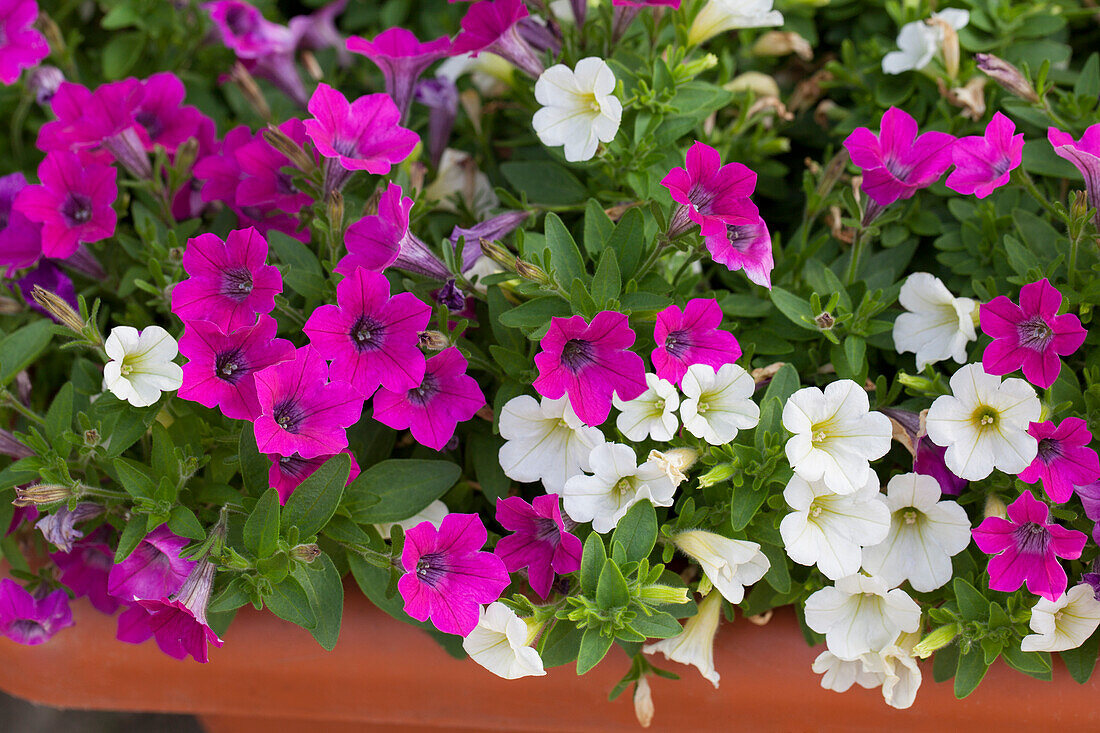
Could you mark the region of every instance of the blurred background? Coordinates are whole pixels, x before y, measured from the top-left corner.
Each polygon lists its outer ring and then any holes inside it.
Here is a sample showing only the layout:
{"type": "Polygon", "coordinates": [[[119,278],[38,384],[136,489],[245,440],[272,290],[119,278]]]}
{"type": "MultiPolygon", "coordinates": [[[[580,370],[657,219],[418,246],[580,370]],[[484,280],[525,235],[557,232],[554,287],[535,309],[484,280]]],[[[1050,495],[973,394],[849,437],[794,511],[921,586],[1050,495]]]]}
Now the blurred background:
{"type": "Polygon", "coordinates": [[[7,733],[203,733],[203,728],[194,717],[178,715],[62,710],[37,705],[0,693],[0,731],[7,733]]]}

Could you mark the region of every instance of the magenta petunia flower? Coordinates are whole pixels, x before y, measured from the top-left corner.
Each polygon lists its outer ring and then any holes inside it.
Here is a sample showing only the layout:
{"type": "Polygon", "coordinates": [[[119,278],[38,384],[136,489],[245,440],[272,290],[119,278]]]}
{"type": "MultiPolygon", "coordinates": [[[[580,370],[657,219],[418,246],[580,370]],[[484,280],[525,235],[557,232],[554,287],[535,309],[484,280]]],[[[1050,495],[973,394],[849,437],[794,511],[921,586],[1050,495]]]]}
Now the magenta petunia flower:
{"type": "Polygon", "coordinates": [[[579,570],[583,544],[577,537],[569,533],[566,522],[572,527],[574,523],[561,515],[559,495],[549,494],[534,498],[530,504],[518,496],[504,498],[497,502],[496,519],[504,528],[514,533],[499,539],[493,551],[500,557],[509,573],[528,567],[528,579],[533,590],[544,600],[549,594],[555,574],[565,574],[579,570]]]}
{"type": "Polygon", "coordinates": [[[180,553],[188,543],[187,539],[176,535],[165,525],[161,525],[146,536],[138,545],[128,558],[110,568],[108,580],[108,593],[124,602],[131,603],[136,599],[157,599],[167,597],[178,590],[195,565],[193,561],[179,557],[180,553]]]}
{"type": "Polygon", "coordinates": [[[47,154],[37,170],[41,184],[23,187],[12,207],[31,221],[42,224],[42,251],[45,256],[53,258],[65,258],[75,254],[81,242],[96,242],[114,235],[117,217],[112,206],[117,197],[116,170],[108,165],[81,161],[77,155],[63,151],[55,151],[47,154]]]}
{"type": "Polygon", "coordinates": [[[142,136],[138,134],[136,115],[145,93],[141,82],[133,77],[101,85],[93,90],[76,124],[78,130],[82,129],[80,136],[94,148],[100,147],[110,153],[112,157],[138,179],[149,179],[152,175],[152,169],[142,136]]]}
{"type": "Polygon", "coordinates": [[[724,265],[731,271],[742,270],[750,281],[767,288],[771,288],[770,274],[774,266],[771,235],[762,217],[758,216],[750,224],[730,224],[722,235],[707,235],[704,240],[713,260],[724,265]]]}
{"type": "Polygon", "coordinates": [[[359,391],[364,399],[369,398],[381,386],[392,392],[404,392],[420,385],[424,377],[425,359],[419,348],[419,332],[425,330],[431,318],[431,308],[411,293],[401,293],[390,297],[390,282],[381,274],[359,268],[337,285],[337,305],[324,305],[316,309],[303,327],[313,347],[325,358],[331,361],[329,372],[332,379],[349,383],[359,391]]]}
{"type": "Polygon", "coordinates": [[[218,407],[227,418],[253,421],[260,413],[254,377],[256,372],[294,357],[295,347],[290,341],[276,337],[278,323],[268,315],[261,315],[254,325],[241,327],[227,334],[216,323],[200,320],[187,321],[185,334],[179,339],[179,351],[189,361],[182,366],[183,382],[177,393],[179,398],[199,403],[209,408],[218,407]]]}
{"type": "Polygon", "coordinates": [[[22,70],[34,66],[49,55],[50,50],[46,38],[32,26],[38,16],[39,10],[37,3],[33,0],[4,0],[0,5],[0,82],[9,86],[18,80],[22,70]]]}
{"type": "Polygon", "coordinates": [[[925,434],[916,440],[916,451],[913,462],[913,472],[930,476],[936,479],[940,486],[942,493],[950,495],[959,495],[969,482],[957,476],[947,468],[945,458],[947,448],[937,445],[925,434]]]}
{"type": "Polygon", "coordinates": [[[189,239],[182,262],[189,278],[176,285],[172,293],[172,311],[185,322],[193,320],[207,320],[223,325],[228,331],[255,324],[257,314],[269,314],[274,307],[274,296],[282,291],[282,279],[277,267],[265,264],[268,252],[267,242],[253,227],[231,231],[224,242],[214,234],[205,234],[189,239]]]}
{"type": "Polygon", "coordinates": [[[276,53],[284,53],[294,47],[294,36],[289,28],[266,20],[258,9],[250,4],[241,0],[218,0],[204,4],[218,31],[225,46],[242,59],[256,59],[276,53]]]}
{"type": "Polygon", "coordinates": [[[404,609],[409,616],[420,621],[430,620],[441,632],[467,636],[477,625],[480,605],[495,602],[511,581],[501,559],[491,553],[480,551],[487,538],[487,532],[479,516],[475,514],[448,514],[441,522],[438,530],[427,520],[406,531],[401,563],[406,571],[399,580],[398,587],[405,602],[404,609]]]}
{"type": "Polygon", "coordinates": [[[62,629],[74,625],[66,591],[58,589],[45,595],[40,595],[48,589],[43,585],[34,596],[11,579],[5,578],[0,583],[0,634],[23,645],[38,645],[47,641],[62,629]]]}
{"type": "Polygon", "coordinates": [[[17,172],[0,177],[0,268],[7,267],[8,277],[15,270],[31,266],[42,256],[41,233],[41,226],[31,221],[23,214],[14,208],[14,203],[17,196],[28,184],[22,172],[17,172]]]}
{"type": "Polygon", "coordinates": [[[345,39],[336,27],[335,18],[345,11],[348,0],[335,0],[309,14],[293,17],[288,22],[288,28],[295,39],[296,49],[314,51],[335,48],[339,65],[349,66],[351,58],[345,46],[345,39]]]}
{"type": "Polygon", "coordinates": [[[736,362],[742,352],[738,342],[733,334],[721,329],[722,313],[716,300],[707,298],[695,298],[682,309],[674,304],[657,314],[654,335],[656,346],[651,357],[657,375],[663,379],[679,385],[689,366],[696,364],[710,365],[717,371],[722,365],[736,362]]]}
{"type": "Polygon", "coordinates": [[[210,598],[216,568],[212,563],[204,560],[196,565],[174,597],[161,599],[139,600],[137,604],[149,614],[144,621],[162,652],[181,661],[189,655],[202,664],[208,662],[208,643],[221,647],[224,643],[209,627],[206,617],[206,611],[210,598]]]}
{"type": "Polygon", "coordinates": [[[347,447],[346,428],[360,420],[364,398],[346,382],[328,382],[328,368],[322,356],[311,346],[298,348],[293,359],[269,367],[254,374],[261,415],[253,421],[258,449],[263,453],[310,458],[338,453],[347,447]]]}
{"type": "Polygon", "coordinates": [[[483,51],[488,51],[504,58],[534,78],[539,78],[544,69],[542,62],[520,34],[519,22],[530,15],[522,0],[481,0],[470,6],[461,22],[461,31],[454,40],[450,55],[470,54],[476,56],[483,51]]]}
{"type": "Polygon", "coordinates": [[[680,7],[682,0],[612,0],[612,6],[639,7],[660,7],[662,6],[677,9],[680,7]]]}
{"type": "Polygon", "coordinates": [[[1078,169],[1084,178],[1089,207],[1095,209],[1094,222],[1100,229],[1100,122],[1086,129],[1080,140],[1074,140],[1071,135],[1054,128],[1048,129],[1048,139],[1056,154],[1074,164],[1078,169]]]}
{"type": "Polygon", "coordinates": [[[758,217],[758,208],[749,198],[754,191],[757,178],[755,173],[741,163],[731,162],[723,165],[717,150],[697,140],[687,151],[684,167],[673,167],[661,182],[678,206],[669,227],[670,236],[675,237],[690,227],[689,221],[698,224],[702,235],[725,237],[730,224],[744,225],[753,223],[758,217]]]}
{"type": "MultiPolygon", "coordinates": [[[[314,458],[306,459],[298,455],[288,456],[269,455],[272,465],[269,471],[269,485],[277,489],[281,504],[285,505],[292,493],[311,475],[332,456],[319,456],[314,458]]],[[[360,473],[360,468],[354,456],[348,451],[344,451],[351,459],[351,467],[347,483],[349,484],[357,478],[360,473]]]]}
{"type": "Polygon", "coordinates": [[[476,380],[466,374],[467,361],[456,347],[448,347],[426,360],[424,378],[419,385],[404,392],[394,392],[383,387],[374,395],[374,419],[396,430],[408,429],[420,444],[438,451],[444,448],[453,435],[458,423],[471,419],[486,402],[476,380]]]}
{"type": "Polygon", "coordinates": [[[201,192],[202,200],[207,202],[220,201],[231,207],[236,206],[236,190],[245,176],[235,152],[253,140],[253,133],[247,126],[242,125],[229,130],[220,143],[218,152],[201,157],[196,163],[193,169],[193,176],[203,182],[201,192]]]}
{"type": "Polygon", "coordinates": [[[371,174],[386,175],[393,165],[406,159],[419,141],[417,134],[400,126],[400,111],[387,94],[372,94],[361,97],[351,103],[338,91],[320,82],[309,101],[308,110],[314,117],[304,121],[306,132],[321,155],[329,159],[326,186],[328,190],[340,189],[350,173],[336,171],[335,162],[346,171],[366,170],[371,174]]]}
{"type": "Polygon", "coordinates": [[[77,598],[87,596],[92,606],[102,613],[113,614],[120,605],[119,600],[108,593],[108,576],[114,564],[114,552],[105,541],[107,532],[100,529],[87,539],[75,544],[70,552],[51,553],[50,558],[61,572],[60,580],[77,598]]]}
{"type": "Polygon", "coordinates": [[[1065,503],[1073,495],[1074,487],[1093,483],[1100,479],[1100,461],[1095,451],[1088,447],[1093,437],[1084,420],[1076,417],[1067,417],[1057,426],[1051,421],[1030,424],[1028,433],[1038,441],[1038,453],[1035,460],[1017,476],[1023,482],[1033,484],[1041,480],[1048,497],[1054,502],[1065,503]]]}
{"type": "Polygon", "coordinates": [[[1073,354],[1084,342],[1087,332],[1076,315],[1069,313],[1058,315],[1063,295],[1045,279],[1021,287],[1019,306],[1003,294],[980,306],[979,317],[982,331],[994,340],[983,352],[982,363],[986,373],[1000,376],[1022,369],[1024,376],[1035,385],[1045,389],[1054,383],[1061,370],[1060,356],[1073,354]]]}
{"type": "Polygon", "coordinates": [[[610,411],[613,393],[626,402],[646,391],[644,363],[640,357],[629,350],[636,339],[625,315],[611,311],[602,311],[595,316],[589,325],[581,315],[568,318],[553,317],[548,331],[540,342],[541,351],[534,359],[540,375],[532,383],[540,395],[553,399],[568,395],[570,404],[582,422],[596,427],[605,421],[610,411]]]}
{"type": "Polygon", "coordinates": [[[948,176],[945,183],[948,188],[963,194],[973,194],[980,198],[988,197],[995,189],[1008,183],[1011,172],[1021,164],[1024,141],[1023,133],[1015,134],[1015,124],[1001,112],[996,112],[982,136],[970,136],[959,138],[952,147],[952,158],[955,168],[948,176]]]}
{"type": "Polygon", "coordinates": [[[990,589],[1008,592],[1016,591],[1026,581],[1028,591],[1052,601],[1057,600],[1067,589],[1067,576],[1057,558],[1078,559],[1087,540],[1083,533],[1066,529],[1055,523],[1049,523],[1049,510],[1046,504],[1034,498],[1030,491],[1026,491],[1007,508],[1009,518],[989,517],[972,530],[975,543],[984,553],[994,555],[989,562],[990,589]]]}
{"type": "Polygon", "coordinates": [[[882,117],[879,136],[865,128],[856,128],[843,143],[853,162],[863,170],[862,190],[880,206],[886,206],[900,199],[909,199],[918,190],[930,185],[940,178],[951,164],[951,149],[956,138],[946,133],[932,131],[918,135],[917,121],[901,109],[892,106],[882,117]]]}
{"type": "MultiPolygon", "coordinates": [[[[240,168],[241,178],[235,190],[235,203],[242,207],[255,206],[276,208],[294,215],[313,202],[311,197],[295,188],[291,175],[283,171],[283,167],[293,167],[291,161],[283,154],[270,145],[260,134],[251,141],[234,150],[234,156],[240,168]]],[[[281,131],[300,146],[304,146],[306,139],[305,129],[301,120],[293,118],[278,126],[281,131]]]]}
{"type": "Polygon", "coordinates": [[[182,104],[185,96],[185,89],[182,81],[172,72],[160,72],[142,82],[143,95],[134,112],[137,133],[146,150],[152,151],[158,144],[174,155],[180,144],[197,135],[205,117],[196,107],[182,104]]]}
{"type": "Polygon", "coordinates": [[[425,42],[420,42],[411,31],[400,27],[394,27],[380,33],[371,41],[358,37],[352,37],[347,40],[347,50],[364,55],[377,65],[384,75],[386,93],[390,95],[401,114],[402,119],[406,116],[416,83],[425,70],[434,62],[450,54],[451,40],[446,36],[425,42]]]}

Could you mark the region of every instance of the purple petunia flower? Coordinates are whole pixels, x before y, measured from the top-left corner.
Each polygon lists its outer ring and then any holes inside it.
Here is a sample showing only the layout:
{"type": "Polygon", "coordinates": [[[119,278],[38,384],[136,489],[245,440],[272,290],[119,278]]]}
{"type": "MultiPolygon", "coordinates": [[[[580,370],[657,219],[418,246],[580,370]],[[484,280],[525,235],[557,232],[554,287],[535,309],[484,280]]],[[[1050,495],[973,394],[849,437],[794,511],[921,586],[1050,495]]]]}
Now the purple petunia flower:
{"type": "Polygon", "coordinates": [[[254,325],[241,327],[227,334],[215,323],[199,320],[188,321],[184,335],[179,340],[179,351],[189,361],[182,366],[183,382],[177,393],[179,398],[199,403],[209,408],[219,407],[226,417],[239,420],[254,420],[260,413],[255,384],[255,373],[270,366],[294,358],[295,346],[289,341],[275,337],[279,326],[269,315],[261,315],[254,325]]]}
{"type": "Polygon", "coordinates": [[[228,131],[220,143],[218,152],[207,155],[199,159],[194,166],[193,173],[196,179],[203,181],[201,192],[202,200],[207,202],[220,201],[231,207],[237,206],[236,191],[244,176],[241,166],[237,159],[236,152],[241,148],[253,140],[253,133],[247,126],[241,125],[228,131]]]}
{"type": "Polygon", "coordinates": [[[381,386],[392,392],[404,392],[418,386],[424,377],[425,359],[418,346],[418,334],[426,328],[431,318],[431,308],[411,293],[401,293],[390,297],[390,282],[381,274],[359,268],[337,285],[337,305],[324,305],[316,309],[303,327],[313,347],[325,358],[331,361],[329,372],[332,379],[349,383],[359,391],[364,399],[369,398],[381,386]]]}
{"type": "Polygon", "coordinates": [[[336,50],[339,66],[349,66],[351,58],[345,46],[345,40],[336,27],[335,20],[337,16],[343,13],[349,0],[335,0],[308,15],[297,16],[289,20],[287,25],[296,42],[296,49],[314,51],[332,48],[336,50]]]}
{"type": "Polygon", "coordinates": [[[384,75],[386,93],[390,95],[401,114],[401,120],[406,117],[415,86],[422,73],[435,61],[449,55],[452,40],[445,36],[426,42],[419,41],[413,33],[401,27],[394,27],[380,33],[371,41],[356,36],[347,40],[347,50],[364,55],[377,65],[384,75]]]}
{"type": "Polygon", "coordinates": [[[1003,376],[1021,368],[1027,380],[1042,388],[1048,388],[1056,381],[1061,369],[1060,356],[1072,354],[1081,346],[1087,335],[1078,317],[1069,313],[1058,315],[1063,295],[1045,279],[1021,287],[1019,306],[1003,294],[980,306],[979,317],[982,331],[994,340],[983,352],[982,363],[986,373],[1003,376]]]}
{"type": "Polygon", "coordinates": [[[504,58],[534,78],[539,78],[544,69],[542,62],[521,35],[518,26],[519,22],[529,14],[522,0],[481,0],[470,6],[461,22],[461,31],[454,40],[450,55],[470,54],[476,56],[483,51],[488,51],[504,58]]]}
{"type": "MultiPolygon", "coordinates": [[[[277,490],[281,504],[285,505],[292,493],[323,464],[333,456],[329,455],[306,459],[298,455],[288,456],[269,455],[272,465],[269,471],[269,484],[277,490]]],[[[357,478],[360,473],[360,468],[354,456],[348,451],[343,451],[351,458],[351,467],[347,483],[349,484],[357,478]]]]}
{"type": "Polygon", "coordinates": [[[721,329],[722,312],[716,300],[705,298],[692,299],[681,311],[680,306],[672,305],[657,314],[654,335],[656,346],[651,356],[657,376],[679,385],[689,366],[696,364],[705,364],[713,367],[716,372],[722,365],[736,362],[742,352],[736,337],[731,333],[721,329]]]}
{"type": "Polygon", "coordinates": [[[646,390],[644,365],[641,358],[629,350],[636,339],[625,315],[612,311],[602,311],[595,316],[590,325],[581,315],[568,318],[553,317],[548,331],[540,342],[541,352],[534,358],[540,374],[532,383],[540,395],[553,399],[568,395],[571,407],[584,423],[594,427],[602,424],[609,414],[614,393],[624,402],[636,398],[646,390]]]}
{"type": "Polygon", "coordinates": [[[210,599],[216,568],[210,561],[202,560],[191,572],[176,595],[163,599],[139,600],[137,604],[148,613],[144,621],[162,652],[181,661],[189,655],[202,664],[208,662],[208,643],[221,647],[223,642],[208,625],[206,611],[210,599]]]}
{"type": "Polygon", "coordinates": [[[27,218],[23,213],[13,208],[16,197],[28,184],[22,172],[16,172],[0,178],[0,267],[6,266],[9,276],[12,271],[33,265],[42,256],[41,235],[41,226],[27,218]]]}
{"type": "Polygon", "coordinates": [[[419,385],[404,392],[394,392],[383,387],[374,395],[374,419],[396,430],[408,429],[420,444],[438,451],[443,449],[453,436],[458,423],[471,419],[486,402],[477,382],[466,374],[467,361],[456,347],[448,347],[426,360],[424,377],[419,385]]]}
{"type": "Polygon", "coordinates": [[[928,436],[924,435],[917,440],[915,446],[915,454],[913,462],[913,472],[930,476],[936,479],[940,486],[942,493],[950,495],[958,495],[968,486],[968,481],[957,476],[947,468],[945,457],[947,448],[936,445],[928,436]]]}
{"type": "Polygon", "coordinates": [[[310,458],[338,453],[347,447],[346,428],[360,420],[364,398],[346,382],[328,382],[328,368],[322,356],[311,346],[298,348],[293,359],[269,367],[254,374],[261,413],[254,423],[258,449],[263,453],[310,458]]]}
{"type": "MultiPolygon", "coordinates": [[[[234,150],[234,157],[240,169],[240,177],[235,190],[234,203],[240,207],[271,207],[296,215],[302,208],[312,203],[312,198],[294,187],[292,177],[281,169],[294,165],[287,157],[269,144],[260,134],[234,150]]],[[[291,118],[279,126],[280,131],[302,147],[306,140],[305,128],[301,120],[291,118]]]]}
{"type": "Polygon", "coordinates": [[[277,267],[265,264],[268,252],[268,243],[253,227],[231,231],[224,242],[217,235],[206,233],[188,240],[182,263],[189,277],[175,287],[172,293],[172,311],[185,322],[193,320],[210,320],[232,330],[255,323],[257,314],[268,314],[274,307],[274,296],[282,291],[282,279],[277,267]]]}
{"type": "Polygon", "coordinates": [[[918,126],[915,119],[902,110],[892,106],[882,117],[879,136],[865,128],[856,128],[844,142],[852,161],[863,170],[862,190],[877,204],[884,207],[900,199],[909,199],[918,190],[928,186],[938,180],[951,164],[951,149],[956,138],[946,133],[932,131],[918,135],[918,126]]]}
{"type": "Polygon", "coordinates": [[[432,168],[438,168],[443,154],[449,143],[459,104],[459,95],[457,87],[451,79],[438,77],[421,80],[416,87],[414,96],[416,101],[428,108],[429,112],[427,145],[432,168]]]}
{"type": "Polygon", "coordinates": [[[731,271],[742,270],[750,281],[767,288],[771,288],[770,274],[774,266],[771,237],[767,226],[762,217],[758,216],[750,224],[730,224],[722,235],[708,235],[703,239],[714,261],[724,265],[731,271]]]}
{"type": "Polygon", "coordinates": [[[1048,139],[1056,154],[1074,164],[1084,177],[1089,207],[1095,209],[1094,222],[1100,229],[1100,122],[1086,129],[1080,140],[1074,140],[1071,135],[1054,128],[1048,129],[1048,139]]]}
{"type": "Polygon", "coordinates": [[[188,543],[187,539],[176,535],[165,525],[161,525],[146,536],[126,559],[111,568],[108,579],[108,593],[124,602],[131,603],[137,599],[155,599],[164,598],[176,593],[196,563],[178,555],[188,543]]]}
{"type": "Polygon", "coordinates": [[[45,36],[32,26],[38,16],[39,10],[37,3],[33,0],[1,0],[0,5],[0,81],[5,85],[11,85],[18,80],[22,70],[34,66],[49,55],[50,50],[45,36]]]}
{"type": "Polygon", "coordinates": [[[1038,453],[1035,460],[1017,476],[1023,482],[1033,484],[1041,480],[1048,497],[1054,502],[1063,503],[1070,499],[1076,486],[1091,484],[1100,479],[1100,461],[1095,451],[1088,447],[1093,437],[1082,418],[1067,417],[1057,426],[1051,421],[1030,424],[1028,433],[1038,441],[1038,453]]]}
{"type": "Polygon", "coordinates": [[[948,176],[945,183],[948,188],[963,194],[973,194],[980,198],[988,197],[995,189],[1008,183],[1011,172],[1021,164],[1024,141],[1023,133],[1015,134],[1015,124],[1001,112],[996,112],[982,136],[970,136],[959,138],[952,147],[952,158],[955,168],[948,176]]]}
{"type": "Polygon", "coordinates": [[[196,107],[182,104],[186,91],[182,81],[173,72],[161,72],[151,76],[142,83],[143,92],[141,100],[134,110],[135,129],[146,150],[153,151],[158,144],[170,153],[174,154],[180,145],[189,139],[198,136],[200,127],[206,117],[196,107]]]}
{"type": "Polygon", "coordinates": [[[67,595],[64,590],[59,589],[37,598],[47,588],[43,585],[34,596],[11,579],[5,578],[0,583],[0,634],[21,644],[28,645],[38,645],[47,641],[62,629],[74,625],[67,595]]]}
{"type": "Polygon", "coordinates": [[[204,5],[215,24],[225,46],[236,53],[239,58],[254,59],[280,52],[293,47],[293,35],[289,28],[266,20],[260,11],[252,5],[241,0],[218,0],[204,5]]]}
{"type": "Polygon", "coordinates": [[[67,552],[51,553],[50,558],[61,571],[60,580],[77,598],[87,596],[92,606],[102,613],[113,614],[120,605],[119,600],[108,593],[108,576],[114,564],[114,552],[105,541],[106,533],[102,528],[94,533],[87,539],[73,545],[72,551],[67,552]]]}
{"type": "Polygon", "coordinates": [[[397,585],[405,602],[404,609],[409,616],[421,621],[430,620],[441,632],[467,636],[477,625],[480,605],[495,602],[511,580],[501,559],[491,553],[480,551],[488,536],[480,517],[474,514],[448,514],[441,522],[438,530],[427,520],[406,531],[401,563],[406,571],[397,585]]]}
{"type": "Polygon", "coordinates": [[[491,241],[499,240],[519,227],[530,215],[525,211],[505,211],[505,212],[480,222],[468,228],[454,227],[449,239],[452,245],[457,248],[459,239],[465,238],[462,267],[464,271],[468,270],[482,254],[478,244],[481,239],[487,239],[491,241]]]}
{"type": "Polygon", "coordinates": [[[73,542],[84,537],[83,532],[74,528],[76,524],[98,516],[105,510],[97,504],[88,502],[81,502],[71,512],[65,504],[60,507],[52,513],[38,520],[35,526],[42,534],[44,538],[63,552],[71,552],[73,542]]]}
{"type": "Polygon", "coordinates": [[[756,185],[757,175],[744,165],[734,162],[723,165],[717,150],[697,140],[687,151],[684,167],[673,167],[661,182],[679,205],[670,224],[670,236],[675,237],[687,229],[690,221],[698,224],[702,235],[725,236],[728,224],[751,224],[758,216],[758,209],[750,199],[756,185]]]}
{"type": "Polygon", "coordinates": [[[30,220],[42,224],[42,252],[46,257],[65,258],[75,254],[81,242],[95,242],[114,235],[117,217],[112,205],[117,197],[116,170],[110,166],[81,160],[77,155],[63,151],[55,151],[48,154],[37,169],[41,185],[26,186],[19,193],[12,208],[30,220]]]}
{"type": "Polygon", "coordinates": [[[1082,504],[1088,519],[1094,522],[1094,527],[1092,533],[1092,539],[1100,545],[1100,481],[1095,481],[1090,483],[1075,486],[1075,491],[1082,504]]]}
{"type": "Polygon", "coordinates": [[[1008,519],[989,517],[972,530],[975,543],[986,554],[994,555],[989,562],[990,589],[1008,592],[1016,591],[1026,581],[1028,591],[1055,602],[1067,589],[1067,576],[1057,558],[1078,559],[1087,540],[1083,533],[1066,529],[1055,523],[1049,523],[1049,510],[1046,504],[1034,498],[1030,491],[1026,491],[1007,507],[1008,519]]]}
{"type": "Polygon", "coordinates": [[[575,524],[561,515],[559,495],[548,494],[534,498],[530,504],[520,497],[508,497],[497,501],[496,519],[505,528],[514,533],[499,540],[494,549],[495,554],[501,558],[510,573],[528,567],[528,577],[531,587],[544,600],[549,593],[555,574],[565,574],[579,570],[583,545],[578,538],[566,531],[575,524]]]}

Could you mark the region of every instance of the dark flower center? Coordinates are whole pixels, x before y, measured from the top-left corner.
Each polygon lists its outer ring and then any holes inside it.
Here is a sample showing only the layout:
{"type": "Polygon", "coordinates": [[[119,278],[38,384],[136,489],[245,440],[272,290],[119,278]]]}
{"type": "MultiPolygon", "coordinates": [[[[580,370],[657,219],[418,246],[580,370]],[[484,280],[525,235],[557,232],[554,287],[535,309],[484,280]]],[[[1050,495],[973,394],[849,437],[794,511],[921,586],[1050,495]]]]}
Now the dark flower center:
{"type": "Polygon", "coordinates": [[[134,117],[136,122],[143,127],[151,140],[156,141],[164,131],[164,127],[160,119],[154,112],[143,110],[136,113],[134,117]]]}
{"type": "Polygon", "coordinates": [[[909,177],[913,170],[913,166],[901,163],[894,155],[886,155],[883,160],[884,165],[889,172],[896,178],[903,182],[909,177]]]}
{"type": "Polygon", "coordinates": [[[339,138],[335,138],[332,143],[332,146],[339,155],[351,158],[358,158],[358,141],[339,138]]]}
{"type": "Polygon", "coordinates": [[[247,268],[241,267],[228,269],[223,272],[221,294],[237,302],[242,302],[251,294],[253,287],[253,281],[251,272],[247,268]]]}
{"type": "Polygon", "coordinates": [[[433,588],[437,587],[447,572],[446,559],[444,553],[428,553],[419,558],[416,565],[416,572],[417,576],[420,580],[433,588]]]}
{"type": "Polygon", "coordinates": [[[1061,446],[1060,441],[1052,438],[1043,438],[1038,441],[1038,455],[1041,461],[1048,464],[1061,457],[1063,453],[1061,446]]]}
{"type": "Polygon", "coordinates": [[[290,433],[297,433],[305,416],[304,411],[294,398],[287,398],[275,405],[273,409],[273,418],[280,427],[290,433]]]}
{"type": "Polygon", "coordinates": [[[539,518],[534,521],[536,530],[534,534],[535,541],[551,542],[556,545],[560,536],[560,531],[557,525],[552,519],[546,518],[539,518]]]}
{"type": "Polygon", "coordinates": [[[1037,351],[1044,351],[1052,340],[1054,335],[1049,325],[1038,315],[1017,324],[1017,329],[1020,346],[1037,351]]]}
{"type": "Polygon", "coordinates": [[[286,195],[290,195],[298,193],[298,189],[293,185],[293,177],[289,174],[279,171],[275,176],[276,190],[281,194],[286,195]]]}
{"type": "Polygon", "coordinates": [[[744,252],[748,250],[753,238],[753,227],[750,225],[727,225],[727,240],[732,247],[739,252],[744,252]]]}
{"type": "Polygon", "coordinates": [[[68,226],[73,227],[79,226],[86,223],[91,220],[93,212],[91,199],[86,195],[74,192],[70,192],[63,203],[60,211],[68,226]]]}
{"type": "Polygon", "coordinates": [[[581,339],[569,339],[564,345],[562,349],[561,358],[562,364],[571,371],[575,373],[593,362],[593,346],[591,342],[581,339]]]}
{"type": "Polygon", "coordinates": [[[421,384],[417,387],[409,391],[408,396],[409,401],[418,406],[422,406],[428,403],[440,390],[438,378],[433,374],[429,372],[425,374],[421,384]]]}
{"type": "Polygon", "coordinates": [[[44,625],[36,621],[29,619],[18,619],[11,624],[12,631],[21,638],[29,640],[41,638],[48,633],[44,625]]]}
{"type": "Polygon", "coordinates": [[[384,334],[384,326],[370,317],[363,315],[356,320],[349,332],[350,340],[357,351],[361,352],[369,350],[376,350],[381,347],[382,338],[384,334]]]}
{"type": "Polygon", "coordinates": [[[688,198],[698,212],[705,215],[710,213],[710,209],[713,202],[716,197],[716,192],[711,190],[701,184],[697,184],[692,186],[688,193],[688,198]]]}
{"type": "Polygon", "coordinates": [[[1050,534],[1044,525],[1033,522],[1029,522],[1021,525],[1013,531],[1013,537],[1020,553],[1031,555],[1046,555],[1050,542],[1050,534]]]}
{"type": "Polygon", "coordinates": [[[686,354],[692,345],[689,332],[685,329],[680,329],[670,332],[666,337],[664,347],[669,354],[675,358],[682,359],[686,354]]]}
{"type": "Polygon", "coordinates": [[[253,16],[240,7],[233,7],[226,13],[225,20],[227,26],[235,35],[244,35],[252,31],[254,27],[253,16]]]}
{"type": "Polygon", "coordinates": [[[218,378],[231,384],[238,382],[248,372],[248,366],[239,347],[217,354],[215,358],[215,373],[218,378]]]}
{"type": "Polygon", "coordinates": [[[283,474],[295,479],[304,479],[306,475],[314,466],[314,461],[296,455],[292,456],[283,456],[279,458],[279,469],[283,474]]]}

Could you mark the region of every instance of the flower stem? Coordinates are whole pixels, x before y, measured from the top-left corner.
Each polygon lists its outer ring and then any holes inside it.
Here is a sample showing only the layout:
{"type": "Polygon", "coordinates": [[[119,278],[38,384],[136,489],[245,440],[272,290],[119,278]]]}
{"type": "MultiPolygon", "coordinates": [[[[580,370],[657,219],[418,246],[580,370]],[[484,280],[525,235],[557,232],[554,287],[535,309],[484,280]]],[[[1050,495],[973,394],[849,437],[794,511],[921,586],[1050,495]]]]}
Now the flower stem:
{"type": "Polygon", "coordinates": [[[18,413],[30,421],[35,422],[41,425],[45,424],[45,419],[25,406],[13,395],[5,388],[0,389],[0,402],[4,402],[18,413]]]}
{"type": "Polygon", "coordinates": [[[849,286],[854,283],[858,271],[859,263],[864,243],[864,235],[866,231],[862,225],[856,229],[853,239],[850,259],[845,277],[845,285],[849,286]]]}
{"type": "Polygon", "coordinates": [[[1020,183],[1037,202],[1049,213],[1065,221],[1065,217],[1061,215],[1058,211],[1039,190],[1030,176],[1022,167],[1016,169],[1020,183]]]}

